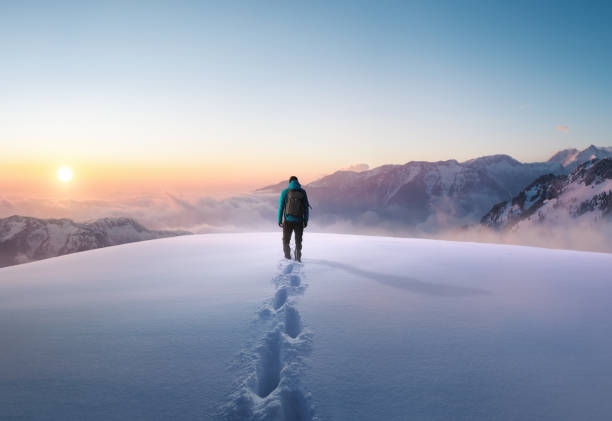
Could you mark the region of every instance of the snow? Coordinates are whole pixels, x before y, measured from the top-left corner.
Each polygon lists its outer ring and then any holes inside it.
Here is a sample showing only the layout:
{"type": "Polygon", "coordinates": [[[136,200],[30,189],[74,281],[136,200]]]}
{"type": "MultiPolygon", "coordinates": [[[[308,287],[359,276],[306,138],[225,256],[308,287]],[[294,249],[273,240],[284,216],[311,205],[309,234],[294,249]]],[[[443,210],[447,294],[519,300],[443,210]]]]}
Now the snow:
{"type": "Polygon", "coordinates": [[[557,162],[568,169],[573,170],[581,164],[589,160],[597,158],[602,158],[611,157],[612,148],[608,147],[597,147],[591,144],[590,146],[581,151],[574,149],[568,149],[557,152],[549,161],[557,162]]]}
{"type": "Polygon", "coordinates": [[[560,195],[552,200],[545,201],[542,207],[533,215],[526,219],[519,222],[514,229],[528,229],[530,226],[537,225],[544,219],[547,223],[559,226],[575,224],[579,222],[584,222],[597,223],[601,216],[600,212],[588,212],[580,216],[573,216],[577,207],[583,202],[590,199],[599,194],[612,191],[612,180],[608,179],[598,183],[594,183],[587,186],[581,181],[568,184],[560,195]]]}
{"type": "Polygon", "coordinates": [[[429,174],[426,176],[425,181],[428,191],[430,192],[434,184],[439,182],[444,193],[448,193],[450,189],[457,181],[459,178],[459,185],[461,185],[465,178],[465,169],[455,161],[449,161],[441,163],[439,165],[430,169],[429,174]]]}
{"type": "Polygon", "coordinates": [[[0,232],[0,242],[6,241],[11,239],[25,228],[25,222],[23,221],[16,221],[6,225],[7,228],[5,232],[0,232]]]}
{"type": "Polygon", "coordinates": [[[534,184],[531,188],[525,191],[525,201],[523,207],[526,211],[527,210],[539,199],[539,195],[541,186],[538,184],[534,184]]]}
{"type": "Polygon", "coordinates": [[[612,410],[608,396],[612,383],[611,255],[514,246],[310,233],[304,236],[304,264],[282,260],[280,233],[218,234],[170,238],[106,248],[0,269],[0,330],[3,342],[0,361],[0,419],[106,419],[372,420],[607,419],[612,410]]]}
{"type": "MultiPolygon", "coordinates": [[[[386,192],[382,201],[385,205],[389,203],[392,198],[407,184],[412,182],[421,172],[423,168],[419,166],[406,165],[401,167],[401,171],[398,171],[399,174],[396,174],[396,182],[393,184],[391,184],[391,188],[386,192]]],[[[372,175],[374,175],[374,170],[371,170],[372,175]]]]}
{"type": "Polygon", "coordinates": [[[42,227],[40,227],[40,231],[46,229],[48,234],[45,236],[47,240],[45,246],[54,254],[59,254],[59,252],[67,243],[70,239],[70,236],[77,233],[80,230],[73,224],[63,220],[58,220],[57,222],[49,223],[42,227]]]}

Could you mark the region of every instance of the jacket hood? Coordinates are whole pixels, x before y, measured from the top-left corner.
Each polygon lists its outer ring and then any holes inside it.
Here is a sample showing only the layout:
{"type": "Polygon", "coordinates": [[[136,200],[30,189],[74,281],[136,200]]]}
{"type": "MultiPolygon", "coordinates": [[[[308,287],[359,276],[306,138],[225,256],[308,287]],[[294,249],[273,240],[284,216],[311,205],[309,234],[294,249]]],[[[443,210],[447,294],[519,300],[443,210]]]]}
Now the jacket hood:
{"type": "Polygon", "coordinates": [[[288,188],[291,189],[300,189],[301,187],[300,183],[296,180],[292,180],[289,184],[288,188]]]}

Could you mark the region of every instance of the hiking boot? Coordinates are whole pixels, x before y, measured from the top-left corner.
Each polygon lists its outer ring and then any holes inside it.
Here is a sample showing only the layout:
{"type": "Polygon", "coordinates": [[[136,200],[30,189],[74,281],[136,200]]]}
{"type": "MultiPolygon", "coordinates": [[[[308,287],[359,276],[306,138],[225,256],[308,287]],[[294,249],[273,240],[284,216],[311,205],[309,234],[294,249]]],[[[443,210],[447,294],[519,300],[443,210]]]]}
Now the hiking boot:
{"type": "Polygon", "coordinates": [[[300,250],[296,250],[295,253],[295,260],[299,262],[301,262],[301,252],[300,250]]]}

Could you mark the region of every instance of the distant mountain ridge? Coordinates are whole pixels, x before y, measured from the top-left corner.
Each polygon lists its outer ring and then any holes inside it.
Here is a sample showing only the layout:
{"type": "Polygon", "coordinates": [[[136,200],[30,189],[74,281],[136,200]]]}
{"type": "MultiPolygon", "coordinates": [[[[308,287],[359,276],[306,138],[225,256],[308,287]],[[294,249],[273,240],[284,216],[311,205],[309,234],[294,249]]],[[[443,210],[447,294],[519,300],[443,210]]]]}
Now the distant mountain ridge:
{"type": "Polygon", "coordinates": [[[608,158],[590,160],[581,164],[568,175],[556,175],[549,174],[540,177],[528,186],[511,200],[498,203],[482,218],[481,223],[488,227],[496,229],[523,228],[533,225],[540,225],[546,223],[557,224],[568,221],[586,219],[596,223],[603,220],[612,221],[612,159],[608,158]]]}
{"type": "Polygon", "coordinates": [[[139,241],[190,234],[186,231],[163,231],[149,230],[131,218],[103,218],[91,222],[81,223],[75,222],[69,219],[42,219],[15,215],[7,218],[0,219],[0,267],[33,261],[81,251],[139,241]]]}
{"type": "MultiPolygon", "coordinates": [[[[510,200],[541,176],[550,175],[555,176],[566,175],[581,164],[595,158],[612,157],[612,148],[602,148],[591,145],[583,150],[569,149],[557,152],[547,162],[523,163],[507,155],[489,155],[461,162],[451,160],[434,162],[414,161],[401,165],[385,165],[364,171],[340,170],[319,179],[305,186],[318,221],[324,226],[347,220],[355,227],[384,225],[388,228],[401,227],[420,232],[433,232],[465,225],[478,224],[496,203],[510,200]]],[[[286,180],[257,190],[258,193],[277,193],[288,186],[286,180]]]]}
{"type": "Polygon", "coordinates": [[[347,217],[357,224],[374,224],[381,222],[414,227],[418,230],[431,231],[477,222],[497,202],[510,199],[532,180],[544,174],[553,173],[559,174],[565,171],[558,163],[522,163],[506,155],[496,155],[472,160],[461,163],[455,160],[432,162],[413,161],[403,165],[387,165],[362,172],[339,171],[306,186],[312,203],[317,205],[317,213],[333,222],[334,218],[347,217]]]}
{"type": "Polygon", "coordinates": [[[562,150],[556,153],[550,158],[548,162],[556,162],[565,168],[570,172],[582,164],[593,159],[612,158],[612,147],[598,147],[594,145],[591,145],[580,152],[578,149],[573,148],[562,150]]]}

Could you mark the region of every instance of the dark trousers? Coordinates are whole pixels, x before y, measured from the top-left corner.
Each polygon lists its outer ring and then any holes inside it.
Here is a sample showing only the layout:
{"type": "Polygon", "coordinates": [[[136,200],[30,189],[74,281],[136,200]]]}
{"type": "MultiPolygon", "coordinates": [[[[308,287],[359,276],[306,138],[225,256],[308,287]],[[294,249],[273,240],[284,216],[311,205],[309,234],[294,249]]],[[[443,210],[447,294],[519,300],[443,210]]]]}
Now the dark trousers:
{"type": "Polygon", "coordinates": [[[296,250],[301,256],[303,230],[304,230],[302,221],[293,222],[285,220],[283,224],[283,249],[286,256],[290,256],[290,243],[292,232],[295,232],[295,240],[296,250]]]}

